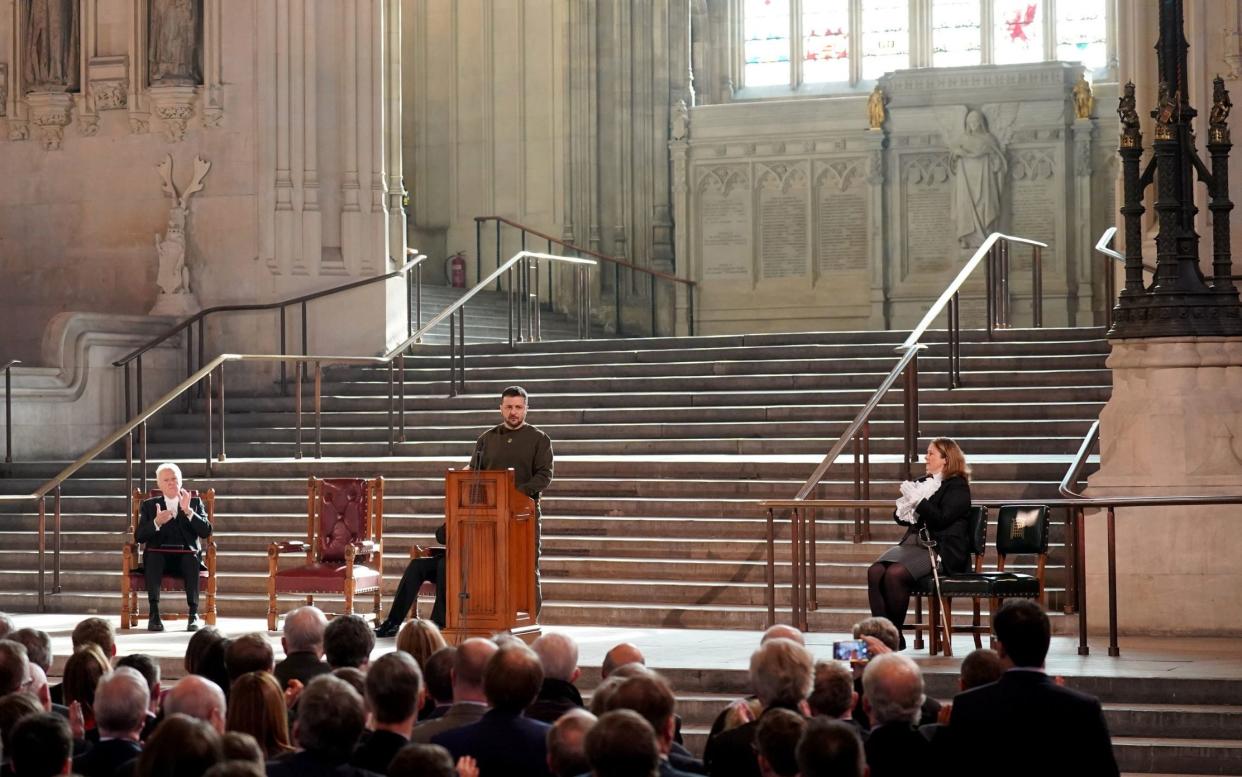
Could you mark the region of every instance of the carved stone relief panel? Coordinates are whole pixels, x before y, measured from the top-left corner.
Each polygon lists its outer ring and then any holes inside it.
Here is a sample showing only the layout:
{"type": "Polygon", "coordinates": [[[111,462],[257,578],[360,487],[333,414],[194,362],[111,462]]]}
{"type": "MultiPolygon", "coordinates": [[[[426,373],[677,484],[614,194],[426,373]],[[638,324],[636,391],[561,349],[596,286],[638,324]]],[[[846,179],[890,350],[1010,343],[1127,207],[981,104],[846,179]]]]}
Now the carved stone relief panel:
{"type": "Polygon", "coordinates": [[[697,251],[701,259],[701,280],[713,280],[751,281],[753,277],[753,218],[752,195],[748,165],[719,165],[699,169],[696,186],[698,221],[697,251]]]}
{"type": "Polygon", "coordinates": [[[922,273],[946,273],[962,251],[957,245],[952,227],[952,208],[953,186],[949,153],[920,153],[901,155],[899,164],[900,178],[896,214],[902,252],[902,276],[907,277],[922,273]]]}
{"type": "Polygon", "coordinates": [[[756,163],[759,258],[759,273],[763,280],[810,277],[809,224],[810,190],[807,160],[791,163],[756,163]]]}
{"type": "Polygon", "coordinates": [[[128,89],[128,61],[126,56],[92,57],[88,64],[88,77],[90,91],[96,111],[123,109],[127,107],[128,89]]]}
{"type": "MultiPolygon", "coordinates": [[[[1062,186],[1063,178],[1057,175],[1056,148],[1022,148],[1011,150],[1010,186],[1011,194],[1011,208],[1009,228],[1013,234],[1046,242],[1049,246],[1041,251],[1044,270],[1059,266],[1058,228],[1058,211],[1064,209],[1065,198],[1062,186]]],[[[1010,262],[1012,270],[1030,270],[1032,262],[1032,252],[1024,248],[1014,250],[1011,254],[1010,262]]]]}
{"type": "Polygon", "coordinates": [[[867,182],[868,157],[817,161],[815,165],[815,264],[817,277],[821,278],[841,271],[867,271],[869,262],[868,239],[870,224],[868,211],[869,189],[867,182]]]}

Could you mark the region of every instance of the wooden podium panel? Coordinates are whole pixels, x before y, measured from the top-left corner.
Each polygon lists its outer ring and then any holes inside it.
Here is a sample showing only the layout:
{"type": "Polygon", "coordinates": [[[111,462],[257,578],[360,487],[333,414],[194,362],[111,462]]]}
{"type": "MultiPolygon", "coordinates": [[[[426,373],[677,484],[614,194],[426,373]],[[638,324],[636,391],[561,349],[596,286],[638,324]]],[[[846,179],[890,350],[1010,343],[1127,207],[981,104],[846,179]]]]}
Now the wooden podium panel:
{"type": "Polygon", "coordinates": [[[508,631],[528,641],[538,636],[539,628],[535,620],[536,508],[534,500],[514,488],[514,470],[448,470],[445,480],[447,560],[445,584],[446,626],[443,633],[450,643],[456,644],[467,638],[508,631]]]}

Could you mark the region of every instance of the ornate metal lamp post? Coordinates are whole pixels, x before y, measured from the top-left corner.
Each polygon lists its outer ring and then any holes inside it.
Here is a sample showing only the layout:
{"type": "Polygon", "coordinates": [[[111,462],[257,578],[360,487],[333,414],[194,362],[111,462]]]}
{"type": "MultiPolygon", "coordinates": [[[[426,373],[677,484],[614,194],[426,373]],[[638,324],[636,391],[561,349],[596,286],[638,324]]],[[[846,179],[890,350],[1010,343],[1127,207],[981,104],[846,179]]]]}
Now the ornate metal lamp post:
{"type": "Polygon", "coordinates": [[[1226,119],[1232,106],[1221,79],[1215,79],[1212,109],[1209,118],[1210,171],[1196,151],[1192,122],[1197,113],[1188,103],[1186,64],[1187,42],[1183,33],[1183,0],[1160,0],[1160,37],[1157,43],[1159,82],[1152,157],[1140,174],[1142,144],[1132,82],[1126,85],[1118,108],[1122,129],[1119,152],[1122,158],[1124,201],[1122,209],[1126,247],[1126,279],[1116,307],[1110,338],[1242,335],[1242,306],[1230,277],[1232,270],[1229,227],[1228,160],[1231,143],[1226,119]],[[1208,186],[1213,223],[1213,279],[1206,279],[1199,268],[1199,237],[1194,229],[1195,206],[1193,188],[1195,175],[1208,186]],[[1157,270],[1151,286],[1144,286],[1141,241],[1142,193],[1154,181],[1156,185],[1157,239],[1157,270]]]}

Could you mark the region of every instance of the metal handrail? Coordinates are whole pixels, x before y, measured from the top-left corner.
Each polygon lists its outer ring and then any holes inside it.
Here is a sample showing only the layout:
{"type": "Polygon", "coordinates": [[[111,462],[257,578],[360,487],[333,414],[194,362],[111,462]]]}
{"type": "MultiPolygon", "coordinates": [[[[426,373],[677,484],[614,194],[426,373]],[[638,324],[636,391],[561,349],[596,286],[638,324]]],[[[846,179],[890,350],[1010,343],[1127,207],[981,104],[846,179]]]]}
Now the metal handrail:
{"type": "Polygon", "coordinates": [[[11,452],[12,446],[12,424],[11,403],[12,399],[11,378],[11,368],[22,363],[20,359],[12,359],[3,364],[2,368],[5,376],[5,425],[6,434],[5,463],[12,463],[12,457],[11,452]]]}

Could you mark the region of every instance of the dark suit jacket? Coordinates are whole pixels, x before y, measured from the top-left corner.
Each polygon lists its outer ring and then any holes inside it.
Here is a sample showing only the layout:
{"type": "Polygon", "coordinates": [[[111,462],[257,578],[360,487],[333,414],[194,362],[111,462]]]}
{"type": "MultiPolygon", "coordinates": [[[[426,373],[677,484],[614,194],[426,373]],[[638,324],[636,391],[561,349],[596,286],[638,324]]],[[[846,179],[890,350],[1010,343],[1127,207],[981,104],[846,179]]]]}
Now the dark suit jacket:
{"type": "Polygon", "coordinates": [[[720,733],[708,740],[703,759],[709,775],[713,777],[762,777],[753,745],[759,722],[775,706],[764,710],[758,719],[720,733]]]}
{"type": "Polygon", "coordinates": [[[176,517],[157,530],[154,522],[157,511],[166,508],[165,500],[162,495],[144,500],[141,505],[139,522],[135,532],[135,541],[145,544],[148,549],[190,550],[200,555],[202,550],[199,540],[212,534],[212,526],[206,517],[206,513],[202,500],[198,497],[192,497],[188,506],[180,503],[176,517]]]}
{"type": "Polygon", "coordinates": [[[526,717],[536,720],[553,723],[571,709],[583,707],[582,696],[575,686],[562,680],[551,678],[545,678],[536,699],[525,711],[526,717]]]}
{"type": "Polygon", "coordinates": [[[659,777],[695,777],[695,773],[683,771],[678,769],[671,763],[669,759],[661,759],[659,766],[659,777]]]}
{"type": "Polygon", "coordinates": [[[399,750],[409,743],[408,739],[398,734],[383,730],[377,730],[369,733],[364,742],[359,745],[350,761],[351,765],[382,774],[387,774],[389,765],[399,750]]]}
{"type": "Polygon", "coordinates": [[[142,750],[142,744],[129,740],[111,739],[96,743],[89,750],[73,759],[73,772],[84,777],[112,777],[119,766],[138,757],[142,750]]]}
{"type": "Polygon", "coordinates": [[[439,717],[417,724],[413,730],[410,742],[415,743],[430,743],[436,735],[480,721],[489,708],[482,703],[464,702],[453,704],[444,714],[439,717]]]}
{"type": "Polygon", "coordinates": [[[432,743],[442,745],[451,752],[454,761],[465,755],[475,757],[482,777],[550,777],[546,761],[546,734],[551,727],[546,723],[521,716],[490,709],[478,722],[433,736],[432,743]]]}
{"type": "Polygon", "coordinates": [[[296,651],[287,655],[285,659],[275,665],[273,674],[283,690],[291,679],[297,679],[305,685],[314,677],[331,672],[331,667],[311,651],[296,651]]]}
{"type": "Polygon", "coordinates": [[[927,773],[930,766],[930,743],[912,724],[895,722],[872,728],[864,746],[871,777],[909,777],[916,774],[927,773]]]}
{"type": "Polygon", "coordinates": [[[267,762],[266,771],[268,777],[383,777],[374,772],[354,766],[343,759],[327,757],[320,753],[301,751],[267,762]]]}
{"type": "Polygon", "coordinates": [[[943,570],[951,574],[966,571],[970,563],[969,515],[971,500],[969,485],[962,476],[954,476],[943,481],[936,493],[921,502],[915,510],[919,520],[916,524],[908,528],[907,533],[917,535],[920,528],[926,525],[932,538],[937,543],[936,550],[940,557],[943,570]]]}
{"type": "Polygon", "coordinates": [[[702,761],[694,757],[692,753],[681,744],[672,742],[668,756],[668,760],[672,767],[683,772],[703,775],[707,774],[707,769],[702,761]]]}
{"type": "Polygon", "coordinates": [[[955,762],[964,768],[959,773],[994,773],[1002,763],[1007,774],[1018,775],[1052,774],[1070,772],[1103,776],[1119,774],[1101,705],[1094,697],[1056,685],[1043,671],[1009,670],[996,682],[960,693],[954,699],[948,734],[955,762]]]}

